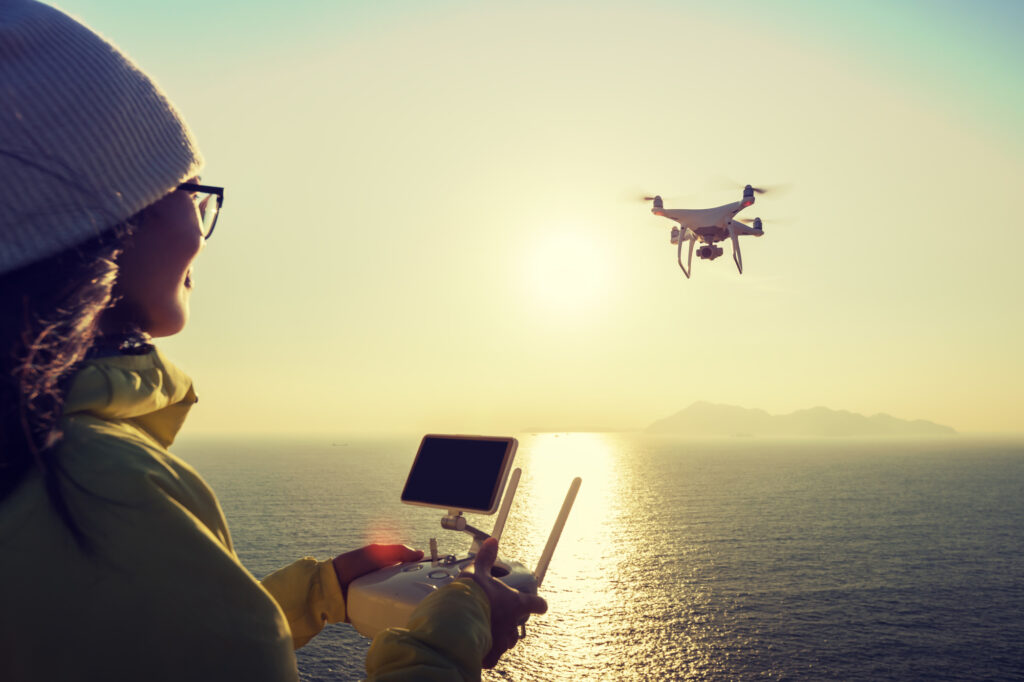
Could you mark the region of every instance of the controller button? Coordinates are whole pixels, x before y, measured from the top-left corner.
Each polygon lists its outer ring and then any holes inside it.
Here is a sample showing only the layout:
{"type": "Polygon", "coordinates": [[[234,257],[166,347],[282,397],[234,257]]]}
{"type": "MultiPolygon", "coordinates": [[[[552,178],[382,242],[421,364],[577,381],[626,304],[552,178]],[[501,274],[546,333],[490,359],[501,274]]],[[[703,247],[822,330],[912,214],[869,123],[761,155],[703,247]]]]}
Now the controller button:
{"type": "Polygon", "coordinates": [[[434,580],[440,580],[447,579],[451,577],[448,571],[441,569],[430,572],[427,577],[434,580]]]}

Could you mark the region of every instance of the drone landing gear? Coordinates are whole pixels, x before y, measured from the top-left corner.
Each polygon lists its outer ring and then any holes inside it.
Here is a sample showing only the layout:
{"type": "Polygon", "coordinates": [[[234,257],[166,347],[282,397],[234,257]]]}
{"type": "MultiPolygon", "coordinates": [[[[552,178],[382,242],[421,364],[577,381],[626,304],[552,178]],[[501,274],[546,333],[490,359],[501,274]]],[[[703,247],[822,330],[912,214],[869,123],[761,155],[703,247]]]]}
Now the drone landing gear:
{"type": "Polygon", "coordinates": [[[733,247],[733,253],[734,261],[736,264],[739,272],[741,275],[743,271],[742,262],[742,257],[738,239],[738,235],[734,229],[730,226],[729,231],[733,247]]]}
{"type": "Polygon", "coordinates": [[[696,237],[686,229],[683,234],[689,234],[689,239],[685,239],[682,234],[677,240],[677,257],[678,263],[685,276],[689,279],[692,265],[692,259],[696,237]],[[689,241],[689,252],[686,266],[683,265],[681,256],[682,248],[683,241],[689,241]]]}

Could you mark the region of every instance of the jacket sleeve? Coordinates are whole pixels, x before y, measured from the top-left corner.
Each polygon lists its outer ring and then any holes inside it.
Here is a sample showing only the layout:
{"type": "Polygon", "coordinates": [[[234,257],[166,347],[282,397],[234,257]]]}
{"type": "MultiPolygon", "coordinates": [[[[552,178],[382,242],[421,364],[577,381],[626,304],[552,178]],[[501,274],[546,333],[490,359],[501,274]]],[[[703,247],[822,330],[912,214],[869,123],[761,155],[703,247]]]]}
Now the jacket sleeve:
{"type": "Polygon", "coordinates": [[[273,597],[284,613],[291,630],[294,648],[299,649],[323,629],[324,624],[345,621],[345,602],[331,561],[319,562],[311,557],[306,557],[274,572],[264,578],[260,583],[273,597]]]}
{"type": "Polygon", "coordinates": [[[490,605],[482,589],[473,580],[459,579],[436,591],[421,602],[411,616],[407,628],[390,628],[376,635],[365,662],[369,681],[390,682],[405,680],[423,680],[440,681],[480,679],[482,659],[492,646],[490,627],[490,605]]]}

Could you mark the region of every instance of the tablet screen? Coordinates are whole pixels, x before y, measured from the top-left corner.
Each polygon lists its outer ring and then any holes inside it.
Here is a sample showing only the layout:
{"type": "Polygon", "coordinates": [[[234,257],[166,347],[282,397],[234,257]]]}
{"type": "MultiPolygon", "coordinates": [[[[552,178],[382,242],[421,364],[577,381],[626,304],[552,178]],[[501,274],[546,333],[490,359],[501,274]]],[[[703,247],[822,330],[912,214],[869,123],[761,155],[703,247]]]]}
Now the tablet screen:
{"type": "Polygon", "coordinates": [[[428,435],[423,438],[401,496],[403,502],[428,506],[489,514],[495,511],[514,456],[517,441],[513,438],[428,435]]]}

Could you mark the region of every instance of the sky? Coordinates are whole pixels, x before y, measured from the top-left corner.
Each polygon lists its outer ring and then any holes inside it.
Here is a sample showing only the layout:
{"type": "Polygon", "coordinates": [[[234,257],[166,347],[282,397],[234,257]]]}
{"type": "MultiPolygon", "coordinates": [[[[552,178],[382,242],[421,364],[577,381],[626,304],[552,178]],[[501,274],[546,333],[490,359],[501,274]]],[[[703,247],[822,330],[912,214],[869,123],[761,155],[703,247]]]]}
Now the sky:
{"type": "Polygon", "coordinates": [[[1013,2],[576,2],[330,2],[323,0],[140,3],[123,0],[68,0],[57,4],[118,44],[161,85],[190,122],[207,160],[203,181],[227,187],[223,214],[199,262],[189,327],[159,345],[196,379],[200,401],[189,420],[192,432],[518,432],[524,429],[641,429],[699,400],[762,408],[776,415],[814,406],[937,421],[967,433],[1023,432],[1024,378],[1020,208],[1024,170],[1024,4],[1013,2]],[[743,238],[744,274],[738,274],[730,256],[694,263],[692,279],[682,277],[666,221],[639,198],[657,192],[669,208],[705,208],[737,201],[746,183],[772,188],[741,215],[764,219],[765,236],[743,238]]]}

